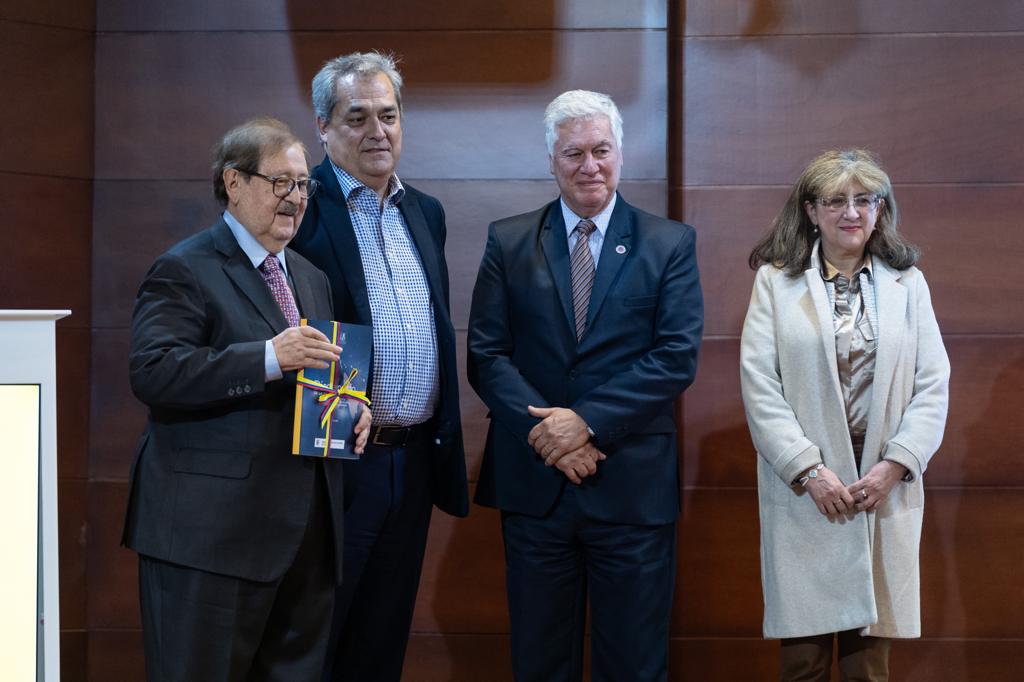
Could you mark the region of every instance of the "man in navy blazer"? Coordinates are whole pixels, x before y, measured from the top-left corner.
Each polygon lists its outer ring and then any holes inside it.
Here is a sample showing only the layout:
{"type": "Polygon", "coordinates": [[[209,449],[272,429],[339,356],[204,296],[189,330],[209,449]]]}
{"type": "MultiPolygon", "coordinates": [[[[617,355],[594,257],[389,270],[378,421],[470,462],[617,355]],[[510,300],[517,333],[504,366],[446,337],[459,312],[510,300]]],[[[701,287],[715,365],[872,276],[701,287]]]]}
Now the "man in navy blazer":
{"type": "Polygon", "coordinates": [[[419,581],[432,505],[458,517],[468,514],[468,493],[459,407],[454,331],[449,312],[449,283],[444,251],[446,230],[441,203],[400,181],[394,171],[402,148],[401,78],[391,58],[375,52],[350,54],[328,61],[314,78],[312,88],[317,127],[327,156],[312,174],[324,186],[312,200],[293,247],[327,273],[334,297],[335,320],[373,326],[373,355],[369,386],[374,422],[365,454],[356,462],[347,462],[344,579],[338,592],[324,680],[399,681],[419,581]]]}
{"type": "Polygon", "coordinates": [[[545,111],[547,146],[561,198],[539,210],[492,223],[474,291],[468,333],[469,381],[492,412],[475,502],[502,509],[514,673],[518,681],[580,680],[588,591],[591,623],[593,680],[666,680],[669,629],[675,568],[675,521],[680,509],[674,400],[693,381],[703,324],[703,308],[692,227],[645,213],[627,204],[617,193],[621,164],[621,119],[615,104],[604,94],[573,90],[557,97],[545,111]]]}
{"type": "MultiPolygon", "coordinates": [[[[214,168],[214,194],[226,209],[217,224],[173,246],[156,260],[139,288],[131,324],[131,386],[136,396],[148,406],[148,422],[132,466],[124,543],[139,553],[140,598],[147,679],[152,680],[309,680],[319,675],[326,651],[334,592],[341,577],[343,485],[340,462],[291,455],[296,371],[304,367],[325,367],[341,351],[313,327],[299,327],[299,318],[331,319],[331,298],[326,276],[286,246],[297,230],[308,196],[314,192],[303,145],[282,122],[271,119],[255,119],[228,132],[218,146],[214,168]]],[[[365,412],[355,450],[363,450],[368,432],[369,414],[365,412]]]]}

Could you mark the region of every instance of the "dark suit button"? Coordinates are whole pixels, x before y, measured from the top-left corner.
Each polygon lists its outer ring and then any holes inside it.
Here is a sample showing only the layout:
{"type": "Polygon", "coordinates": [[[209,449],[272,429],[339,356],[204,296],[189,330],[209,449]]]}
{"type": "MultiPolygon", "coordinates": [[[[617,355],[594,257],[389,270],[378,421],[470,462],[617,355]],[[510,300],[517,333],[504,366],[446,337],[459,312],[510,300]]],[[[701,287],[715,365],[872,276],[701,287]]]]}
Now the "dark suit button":
{"type": "Polygon", "coordinates": [[[568,375],[570,379],[575,379],[576,377],[576,372],[575,370],[571,370],[568,375]]]}

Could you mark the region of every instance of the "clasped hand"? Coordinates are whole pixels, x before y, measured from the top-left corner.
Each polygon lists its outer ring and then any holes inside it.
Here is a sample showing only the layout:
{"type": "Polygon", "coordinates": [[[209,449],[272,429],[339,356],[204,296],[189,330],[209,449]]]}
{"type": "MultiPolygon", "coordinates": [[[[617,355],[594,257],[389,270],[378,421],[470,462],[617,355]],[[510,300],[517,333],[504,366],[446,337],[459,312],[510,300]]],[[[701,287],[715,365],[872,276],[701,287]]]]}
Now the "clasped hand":
{"type": "Polygon", "coordinates": [[[834,472],[826,467],[819,470],[817,477],[808,480],[806,487],[814,502],[822,514],[830,517],[867,511],[874,511],[888,496],[892,489],[908,471],[900,464],[887,460],[882,460],[874,465],[865,476],[846,487],[834,472]]]}
{"type": "Polygon", "coordinates": [[[529,433],[528,442],[540,456],[544,458],[546,466],[555,466],[573,483],[579,485],[585,477],[595,474],[597,470],[597,463],[607,457],[591,443],[586,423],[572,410],[565,408],[540,408],[528,406],[529,415],[542,419],[529,433]]]}

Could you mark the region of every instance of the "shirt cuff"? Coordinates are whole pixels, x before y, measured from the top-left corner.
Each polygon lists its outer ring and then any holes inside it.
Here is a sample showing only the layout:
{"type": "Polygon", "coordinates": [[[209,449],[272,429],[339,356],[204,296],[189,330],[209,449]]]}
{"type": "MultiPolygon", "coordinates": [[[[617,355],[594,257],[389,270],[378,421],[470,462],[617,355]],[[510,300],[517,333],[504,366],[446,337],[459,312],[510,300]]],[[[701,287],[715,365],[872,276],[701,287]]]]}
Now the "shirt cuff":
{"type": "Polygon", "coordinates": [[[267,340],[265,346],[265,381],[268,382],[281,379],[283,375],[274,349],[272,340],[267,340]]]}

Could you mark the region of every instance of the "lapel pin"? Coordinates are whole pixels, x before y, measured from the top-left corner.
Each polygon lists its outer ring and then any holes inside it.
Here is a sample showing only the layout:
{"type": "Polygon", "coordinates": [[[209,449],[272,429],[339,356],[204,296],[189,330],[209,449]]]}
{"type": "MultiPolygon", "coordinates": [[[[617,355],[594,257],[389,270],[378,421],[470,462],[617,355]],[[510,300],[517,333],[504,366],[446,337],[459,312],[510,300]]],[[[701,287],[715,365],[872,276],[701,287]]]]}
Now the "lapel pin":
{"type": "Polygon", "coordinates": [[[615,247],[615,252],[620,255],[625,254],[627,250],[626,246],[620,244],[615,247]]]}

